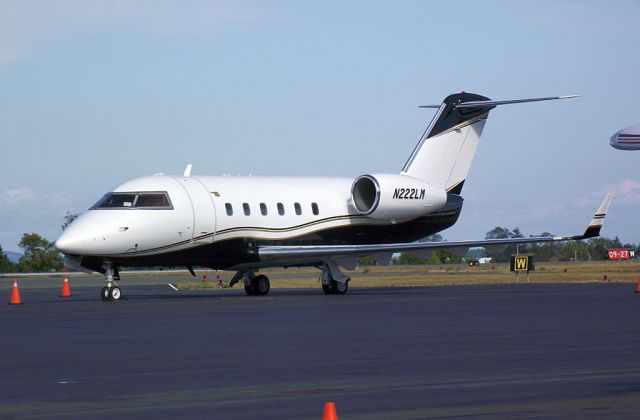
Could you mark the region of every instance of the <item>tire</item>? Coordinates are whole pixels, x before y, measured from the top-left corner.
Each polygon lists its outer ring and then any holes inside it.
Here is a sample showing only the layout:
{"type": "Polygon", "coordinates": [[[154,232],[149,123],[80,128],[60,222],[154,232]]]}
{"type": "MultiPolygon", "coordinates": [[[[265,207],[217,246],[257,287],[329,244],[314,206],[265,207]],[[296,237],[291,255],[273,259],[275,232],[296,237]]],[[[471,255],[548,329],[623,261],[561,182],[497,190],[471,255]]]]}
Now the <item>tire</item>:
{"type": "Polygon", "coordinates": [[[247,285],[245,283],[244,287],[245,293],[250,296],[251,296],[256,294],[254,288],[253,284],[247,285]]]}
{"type": "Polygon", "coordinates": [[[349,280],[348,279],[345,283],[341,283],[334,280],[332,280],[331,283],[331,288],[332,294],[343,295],[348,292],[348,284],[349,280]]]}
{"type": "Polygon", "coordinates": [[[268,295],[270,288],[270,282],[267,276],[263,275],[259,275],[254,279],[252,280],[252,284],[254,291],[255,295],[268,295]]]}
{"type": "Polygon", "coordinates": [[[111,293],[109,288],[105,286],[101,290],[101,299],[102,301],[106,301],[111,300],[111,293]]]}
{"type": "Polygon", "coordinates": [[[322,289],[324,293],[324,294],[328,295],[333,294],[331,286],[326,284],[322,284],[322,289]]]}
{"type": "Polygon", "coordinates": [[[116,286],[115,286],[113,287],[112,287],[110,292],[111,298],[112,300],[116,301],[121,299],[122,297],[122,293],[120,288],[116,286]]]}

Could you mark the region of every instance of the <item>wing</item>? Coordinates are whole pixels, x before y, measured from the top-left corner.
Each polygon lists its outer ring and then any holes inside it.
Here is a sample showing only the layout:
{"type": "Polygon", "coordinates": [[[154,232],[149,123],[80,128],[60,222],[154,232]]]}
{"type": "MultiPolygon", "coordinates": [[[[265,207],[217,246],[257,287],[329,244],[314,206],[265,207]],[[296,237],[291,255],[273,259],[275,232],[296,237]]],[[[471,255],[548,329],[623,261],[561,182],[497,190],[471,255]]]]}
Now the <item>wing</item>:
{"type": "Polygon", "coordinates": [[[463,255],[472,247],[478,247],[493,248],[508,245],[534,243],[544,243],[581,240],[599,236],[613,193],[608,193],[591,220],[583,234],[570,236],[536,237],[462,241],[397,243],[391,244],[341,245],[299,246],[265,246],[258,248],[257,252],[261,261],[270,261],[277,265],[304,265],[323,262],[332,258],[347,268],[355,267],[358,257],[370,255],[379,263],[389,262],[392,254],[398,252],[409,252],[420,255],[429,255],[436,250],[447,250],[453,253],[463,255]]]}

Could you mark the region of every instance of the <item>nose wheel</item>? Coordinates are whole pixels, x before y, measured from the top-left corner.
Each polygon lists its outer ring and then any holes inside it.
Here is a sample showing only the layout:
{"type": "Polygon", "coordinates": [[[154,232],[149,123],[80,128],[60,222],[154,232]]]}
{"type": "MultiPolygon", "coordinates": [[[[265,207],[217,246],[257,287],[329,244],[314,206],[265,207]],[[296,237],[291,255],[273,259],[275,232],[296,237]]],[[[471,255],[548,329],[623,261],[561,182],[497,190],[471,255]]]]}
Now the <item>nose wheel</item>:
{"type": "Polygon", "coordinates": [[[107,285],[101,289],[101,301],[117,301],[122,299],[122,293],[120,288],[115,281],[119,280],[119,276],[118,269],[112,265],[110,261],[105,261],[103,266],[105,270],[105,274],[107,285]]]}
{"type": "Polygon", "coordinates": [[[106,286],[102,288],[101,293],[101,297],[102,301],[116,301],[121,299],[122,298],[122,294],[121,289],[117,286],[114,285],[110,287],[106,286]]]}

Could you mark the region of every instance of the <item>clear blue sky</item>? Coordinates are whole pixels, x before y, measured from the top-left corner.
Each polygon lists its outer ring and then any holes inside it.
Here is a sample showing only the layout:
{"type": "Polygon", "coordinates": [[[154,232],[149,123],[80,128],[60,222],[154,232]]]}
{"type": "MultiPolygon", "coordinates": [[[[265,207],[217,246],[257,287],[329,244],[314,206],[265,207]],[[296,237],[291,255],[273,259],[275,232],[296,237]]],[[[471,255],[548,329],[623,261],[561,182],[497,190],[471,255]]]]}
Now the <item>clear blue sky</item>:
{"type": "Polygon", "coordinates": [[[584,95],[573,100],[502,107],[491,112],[463,194],[466,201],[459,223],[442,235],[449,240],[482,238],[493,226],[520,227],[525,234],[581,232],[607,190],[617,191],[603,235],[640,243],[640,224],[636,222],[640,200],[640,152],[619,152],[608,145],[609,136],[619,129],[640,122],[639,1],[461,1],[451,2],[403,1],[252,2],[242,1],[0,1],[0,242],[4,250],[18,250],[17,244],[23,232],[37,232],[55,241],[66,210],[79,213],[123,180],[158,172],[181,173],[186,163],[194,163],[194,174],[222,174],[355,176],[369,172],[399,172],[434,111],[417,108],[421,104],[439,103],[447,94],[463,90],[499,99],[568,94],[584,95]]]}

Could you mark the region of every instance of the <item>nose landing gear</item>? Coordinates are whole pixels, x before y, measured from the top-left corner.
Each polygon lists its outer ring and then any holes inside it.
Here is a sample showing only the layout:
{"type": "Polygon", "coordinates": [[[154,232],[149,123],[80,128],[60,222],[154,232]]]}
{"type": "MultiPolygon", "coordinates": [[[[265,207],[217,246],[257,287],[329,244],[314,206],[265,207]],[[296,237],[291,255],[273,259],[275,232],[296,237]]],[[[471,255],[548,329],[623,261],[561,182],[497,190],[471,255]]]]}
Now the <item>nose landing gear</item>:
{"type": "Polygon", "coordinates": [[[107,285],[101,289],[101,297],[102,301],[117,301],[123,298],[121,290],[119,286],[116,282],[120,280],[119,275],[118,269],[109,262],[105,262],[104,269],[105,267],[105,274],[107,285]]]}
{"type": "Polygon", "coordinates": [[[121,290],[119,286],[112,285],[111,287],[106,286],[102,288],[101,293],[101,297],[102,301],[114,301],[119,300],[122,298],[122,294],[121,290]]]}

